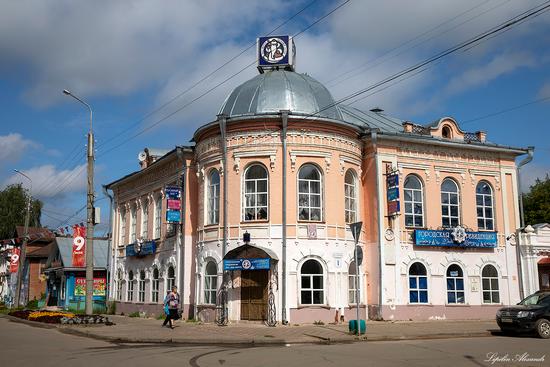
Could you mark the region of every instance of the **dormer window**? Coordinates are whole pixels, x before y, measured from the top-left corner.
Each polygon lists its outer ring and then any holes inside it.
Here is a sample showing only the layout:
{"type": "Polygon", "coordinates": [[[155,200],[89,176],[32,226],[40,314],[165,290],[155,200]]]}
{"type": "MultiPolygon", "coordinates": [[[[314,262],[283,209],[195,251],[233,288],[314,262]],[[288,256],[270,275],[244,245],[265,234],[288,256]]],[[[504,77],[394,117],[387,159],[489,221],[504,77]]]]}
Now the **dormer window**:
{"type": "Polygon", "coordinates": [[[451,130],[449,126],[443,126],[442,130],[442,134],[443,138],[447,139],[451,139],[452,138],[452,134],[451,130]]]}

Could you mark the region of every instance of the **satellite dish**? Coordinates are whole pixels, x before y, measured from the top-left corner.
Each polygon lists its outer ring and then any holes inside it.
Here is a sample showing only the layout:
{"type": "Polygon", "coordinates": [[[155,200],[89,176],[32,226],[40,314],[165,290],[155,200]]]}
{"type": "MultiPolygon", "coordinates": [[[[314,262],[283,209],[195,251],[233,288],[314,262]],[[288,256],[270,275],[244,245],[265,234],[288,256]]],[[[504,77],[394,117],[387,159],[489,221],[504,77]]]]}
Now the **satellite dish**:
{"type": "Polygon", "coordinates": [[[145,152],[143,151],[138,154],[138,160],[141,162],[145,161],[147,156],[145,152]]]}

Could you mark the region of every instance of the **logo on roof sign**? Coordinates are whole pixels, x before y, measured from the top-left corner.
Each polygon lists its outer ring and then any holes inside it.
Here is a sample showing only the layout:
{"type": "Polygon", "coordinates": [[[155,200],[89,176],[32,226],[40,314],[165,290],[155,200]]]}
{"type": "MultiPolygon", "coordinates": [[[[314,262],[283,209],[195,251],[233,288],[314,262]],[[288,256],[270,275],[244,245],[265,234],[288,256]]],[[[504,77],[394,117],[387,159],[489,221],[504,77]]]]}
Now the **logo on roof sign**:
{"type": "Polygon", "coordinates": [[[293,70],[295,48],[294,47],[294,43],[292,37],[286,36],[270,36],[266,37],[262,37],[258,38],[257,48],[258,66],[260,71],[282,68],[286,70],[293,70]]]}
{"type": "Polygon", "coordinates": [[[262,44],[260,50],[260,54],[263,59],[264,60],[269,63],[274,64],[278,63],[286,57],[288,52],[287,44],[280,38],[276,37],[265,39],[265,41],[262,44]]]}

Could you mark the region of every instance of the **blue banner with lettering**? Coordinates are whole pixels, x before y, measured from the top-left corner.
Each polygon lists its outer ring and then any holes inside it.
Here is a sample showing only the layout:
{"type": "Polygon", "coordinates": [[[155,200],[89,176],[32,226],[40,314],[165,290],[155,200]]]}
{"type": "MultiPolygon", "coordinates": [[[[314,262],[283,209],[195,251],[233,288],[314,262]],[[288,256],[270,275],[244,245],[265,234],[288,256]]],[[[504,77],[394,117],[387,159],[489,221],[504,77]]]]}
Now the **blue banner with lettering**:
{"type": "Polygon", "coordinates": [[[145,255],[154,254],[156,250],[156,244],[154,240],[151,241],[145,242],[144,241],[141,245],[138,243],[130,244],[126,246],[126,256],[143,256],[145,255]]]}
{"type": "Polygon", "coordinates": [[[167,222],[174,223],[179,223],[181,218],[180,211],[171,210],[167,210],[166,214],[166,218],[167,222]]]}
{"type": "Polygon", "coordinates": [[[233,270],[270,270],[270,258],[252,258],[248,259],[244,258],[242,259],[233,259],[223,260],[224,266],[224,271],[233,270]]]}
{"type": "Polygon", "coordinates": [[[494,248],[498,246],[497,232],[470,232],[466,231],[464,240],[460,242],[454,240],[452,230],[415,230],[414,235],[415,245],[420,246],[458,247],[481,248],[494,248]]]}

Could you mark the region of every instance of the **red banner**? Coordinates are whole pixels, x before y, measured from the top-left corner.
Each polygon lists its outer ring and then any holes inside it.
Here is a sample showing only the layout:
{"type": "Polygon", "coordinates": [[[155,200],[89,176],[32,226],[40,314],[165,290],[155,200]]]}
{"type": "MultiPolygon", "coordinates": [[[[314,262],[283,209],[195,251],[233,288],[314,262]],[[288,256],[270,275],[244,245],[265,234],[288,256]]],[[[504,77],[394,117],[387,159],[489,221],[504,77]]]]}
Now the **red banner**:
{"type": "Polygon", "coordinates": [[[180,210],[181,206],[181,201],[179,200],[172,199],[168,199],[167,202],[167,206],[169,210],[180,210]]]}
{"type": "Polygon", "coordinates": [[[73,236],[72,259],[72,267],[85,267],[85,262],[86,228],[82,226],[75,225],[73,228],[73,236]]]}
{"type": "Polygon", "coordinates": [[[11,248],[10,265],[10,273],[16,273],[18,270],[20,255],[20,249],[18,248],[13,248],[12,250],[11,248]]]}

